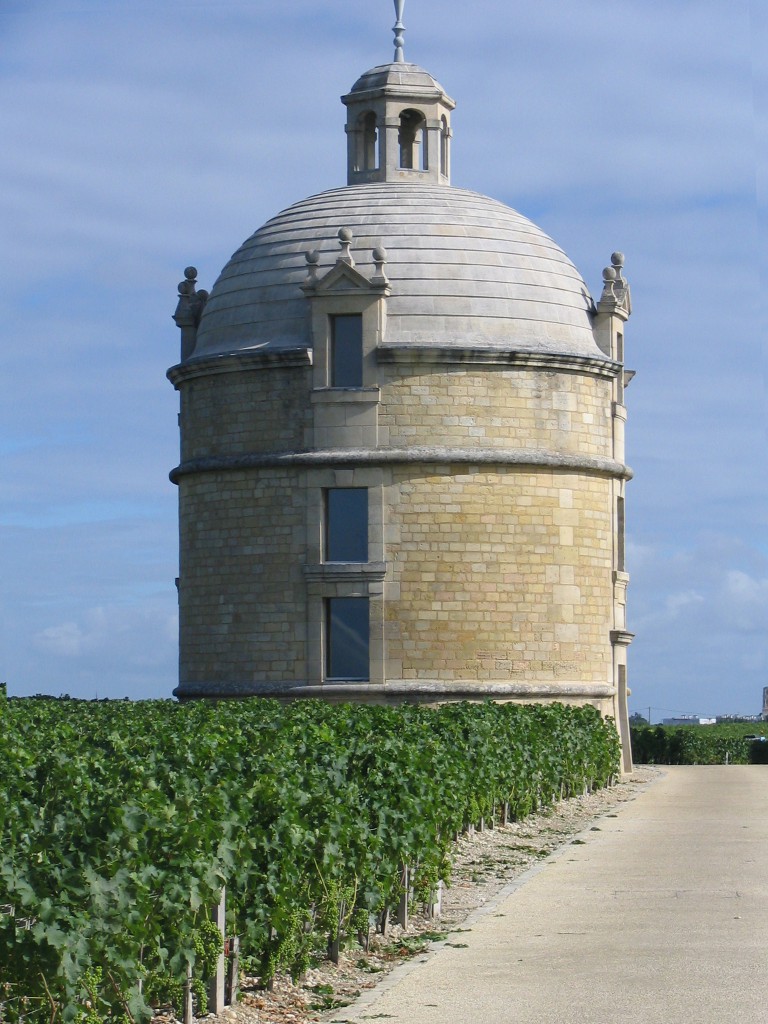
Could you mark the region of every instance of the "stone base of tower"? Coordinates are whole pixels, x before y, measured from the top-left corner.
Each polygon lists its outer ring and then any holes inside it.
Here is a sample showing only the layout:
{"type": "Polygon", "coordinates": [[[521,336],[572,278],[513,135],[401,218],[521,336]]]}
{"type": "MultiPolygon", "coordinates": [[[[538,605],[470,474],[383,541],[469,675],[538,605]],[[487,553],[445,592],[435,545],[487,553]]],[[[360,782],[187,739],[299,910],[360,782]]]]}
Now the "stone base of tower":
{"type": "Polygon", "coordinates": [[[592,704],[605,714],[612,714],[616,692],[610,684],[574,682],[530,683],[504,683],[491,686],[471,680],[453,680],[449,682],[437,680],[394,680],[383,683],[353,682],[328,682],[316,684],[298,681],[198,682],[180,684],[173,694],[180,699],[222,699],[254,696],[288,700],[304,698],[318,698],[340,702],[348,701],[379,704],[424,703],[442,703],[454,701],[481,701],[486,700],[533,703],[559,702],[569,704],[592,704]]]}

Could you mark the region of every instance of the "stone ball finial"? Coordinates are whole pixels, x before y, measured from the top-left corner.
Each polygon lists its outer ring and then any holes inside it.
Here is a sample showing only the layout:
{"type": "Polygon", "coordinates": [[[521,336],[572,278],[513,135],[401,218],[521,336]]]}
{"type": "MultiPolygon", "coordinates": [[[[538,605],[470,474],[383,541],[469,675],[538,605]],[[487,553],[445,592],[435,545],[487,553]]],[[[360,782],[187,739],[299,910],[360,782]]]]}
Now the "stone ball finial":
{"type": "Polygon", "coordinates": [[[603,273],[603,279],[606,283],[615,281],[617,277],[617,272],[614,266],[604,268],[603,273]]]}
{"type": "Polygon", "coordinates": [[[353,233],[351,229],[347,227],[341,227],[338,232],[338,238],[342,251],[339,259],[351,266],[355,266],[350,250],[353,237],[353,233]]]}
{"type": "Polygon", "coordinates": [[[307,277],[302,287],[309,288],[313,288],[316,284],[318,279],[317,275],[320,258],[320,254],[318,250],[314,249],[305,253],[305,259],[307,267],[307,277]]]}
{"type": "Polygon", "coordinates": [[[372,257],[375,264],[375,273],[371,280],[372,284],[377,287],[386,287],[389,283],[385,271],[385,266],[387,258],[387,253],[383,246],[377,246],[372,251],[372,257]]]}
{"type": "Polygon", "coordinates": [[[614,252],[611,256],[611,262],[614,267],[620,268],[624,266],[624,254],[620,252],[614,252]]]}
{"type": "Polygon", "coordinates": [[[185,278],[189,281],[194,281],[197,277],[198,272],[196,268],[192,266],[184,268],[184,274],[185,278]]]}

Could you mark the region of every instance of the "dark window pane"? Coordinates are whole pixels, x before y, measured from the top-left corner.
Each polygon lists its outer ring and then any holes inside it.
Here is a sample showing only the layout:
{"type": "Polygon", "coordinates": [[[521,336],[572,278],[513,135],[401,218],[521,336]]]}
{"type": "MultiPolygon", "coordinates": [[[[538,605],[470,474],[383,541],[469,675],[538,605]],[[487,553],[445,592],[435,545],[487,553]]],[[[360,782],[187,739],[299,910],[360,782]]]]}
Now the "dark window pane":
{"type": "Polygon", "coordinates": [[[622,572],[625,571],[625,502],[624,498],[620,497],[617,500],[617,521],[616,525],[617,535],[617,569],[622,572]]]}
{"type": "Polygon", "coordinates": [[[331,562],[368,562],[368,492],[366,488],[333,488],[326,491],[326,524],[324,560],[331,562]]]}
{"type": "Polygon", "coordinates": [[[328,679],[369,680],[369,598],[332,598],[327,600],[327,656],[326,675],[328,679]]]}
{"type": "Polygon", "coordinates": [[[331,346],[331,379],[330,383],[332,387],[363,387],[362,332],[362,314],[353,315],[340,315],[332,317],[331,346]]]}

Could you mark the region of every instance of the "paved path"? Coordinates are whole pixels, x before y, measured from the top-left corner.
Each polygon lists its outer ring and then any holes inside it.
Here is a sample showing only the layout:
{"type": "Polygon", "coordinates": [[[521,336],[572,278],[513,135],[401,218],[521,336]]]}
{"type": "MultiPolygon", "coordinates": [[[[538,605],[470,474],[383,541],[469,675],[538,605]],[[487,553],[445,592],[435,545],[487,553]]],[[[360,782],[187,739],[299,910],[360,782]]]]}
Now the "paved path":
{"type": "Polygon", "coordinates": [[[400,967],[371,995],[336,1013],[336,1020],[393,1024],[685,1024],[754,1024],[768,1021],[768,766],[674,767],[631,802],[596,823],[599,831],[585,831],[578,842],[561,849],[467,925],[472,931],[452,935],[449,942],[425,960],[400,967]]]}

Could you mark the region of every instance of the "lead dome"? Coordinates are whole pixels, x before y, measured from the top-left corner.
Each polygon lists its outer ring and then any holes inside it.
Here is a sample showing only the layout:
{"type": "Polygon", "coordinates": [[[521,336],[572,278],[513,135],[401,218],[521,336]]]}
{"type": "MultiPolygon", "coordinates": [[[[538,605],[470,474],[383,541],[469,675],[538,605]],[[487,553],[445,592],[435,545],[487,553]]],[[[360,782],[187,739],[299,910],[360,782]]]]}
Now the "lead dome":
{"type": "Polygon", "coordinates": [[[170,476],[178,484],[180,515],[180,698],[304,697],[384,703],[482,699],[591,704],[618,723],[628,768],[627,661],[624,485],[632,474],[625,462],[624,331],[632,307],[621,254],[613,253],[597,303],[564,252],[527,218],[496,200],[450,185],[453,100],[429,73],[403,59],[403,25],[398,17],[395,60],[363,74],[346,95],[347,185],[298,202],[269,220],[238,249],[209,293],[198,289],[194,267],[186,269],[174,318],[181,331],[181,360],[167,372],[180,397],[181,460],[170,476]]]}
{"type": "Polygon", "coordinates": [[[370,97],[385,89],[391,92],[399,89],[410,96],[420,93],[423,98],[431,98],[435,95],[445,95],[443,88],[426,70],[418,65],[401,61],[374,67],[360,76],[350,90],[350,95],[364,93],[370,97]]]}
{"type": "Polygon", "coordinates": [[[285,348],[311,344],[305,299],[299,287],[306,274],[305,253],[315,249],[320,255],[320,265],[329,269],[339,253],[337,234],[342,225],[352,230],[356,265],[373,269],[371,253],[375,246],[384,246],[392,292],[388,305],[387,343],[463,346],[470,331],[476,344],[499,350],[551,351],[600,357],[592,329],[593,303],[582,277],[559,247],[527,218],[499,202],[474,192],[443,185],[384,182],[349,186],[300,201],[267,222],[244,243],[227,264],[212,291],[199,327],[194,356],[266,347],[285,348]]]}

